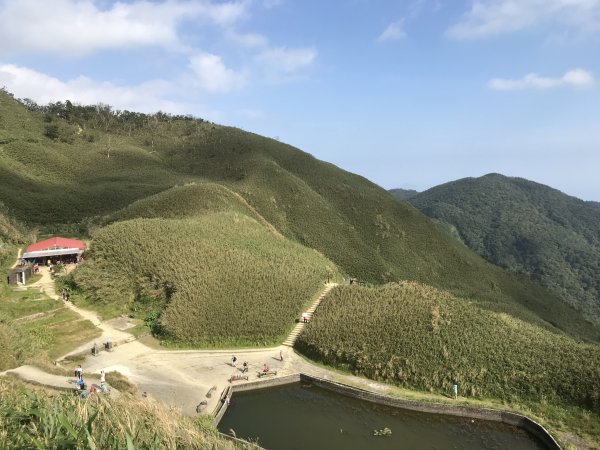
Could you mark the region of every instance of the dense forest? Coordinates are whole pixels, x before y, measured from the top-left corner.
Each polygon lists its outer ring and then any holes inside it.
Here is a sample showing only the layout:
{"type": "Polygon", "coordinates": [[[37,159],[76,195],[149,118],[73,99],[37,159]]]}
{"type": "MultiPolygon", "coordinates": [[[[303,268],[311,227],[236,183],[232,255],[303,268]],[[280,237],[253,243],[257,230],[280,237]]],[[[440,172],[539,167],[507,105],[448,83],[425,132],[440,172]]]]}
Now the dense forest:
{"type": "Polygon", "coordinates": [[[590,319],[600,322],[600,213],[595,202],[586,202],[570,196],[550,187],[520,178],[513,178],[495,174],[491,174],[478,178],[467,178],[435,187],[412,197],[408,201],[438,223],[451,234],[457,236],[470,248],[491,262],[512,271],[525,273],[583,312],[590,319]]]}

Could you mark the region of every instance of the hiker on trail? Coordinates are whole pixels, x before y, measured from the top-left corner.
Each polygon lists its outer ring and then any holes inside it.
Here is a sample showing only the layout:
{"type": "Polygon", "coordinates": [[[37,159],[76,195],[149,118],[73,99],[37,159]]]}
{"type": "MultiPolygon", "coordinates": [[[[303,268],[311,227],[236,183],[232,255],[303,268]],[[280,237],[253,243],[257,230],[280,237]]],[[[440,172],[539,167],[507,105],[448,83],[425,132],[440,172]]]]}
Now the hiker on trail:
{"type": "Polygon", "coordinates": [[[78,380],[81,380],[83,375],[83,370],[80,364],[75,370],[74,373],[78,378],[78,380]]]}
{"type": "Polygon", "coordinates": [[[236,367],[236,363],[237,359],[236,356],[232,356],[232,367],[236,368],[234,367],[236,367]]]}
{"type": "Polygon", "coordinates": [[[281,349],[280,352],[280,361],[283,362],[283,355],[281,349]]]}
{"type": "Polygon", "coordinates": [[[263,368],[263,373],[268,373],[269,371],[269,367],[267,363],[264,363],[263,368]]]}
{"type": "Polygon", "coordinates": [[[303,323],[308,323],[308,314],[307,312],[303,312],[302,315],[303,323]]]}
{"type": "Polygon", "coordinates": [[[454,399],[457,399],[458,393],[458,385],[456,384],[453,385],[454,399]]]}
{"type": "Polygon", "coordinates": [[[243,363],[242,373],[244,373],[248,372],[248,364],[245,360],[243,363]]]}
{"type": "Polygon", "coordinates": [[[100,376],[100,383],[105,383],[106,379],[105,381],[105,372],[102,370],[101,369],[100,376]]]}

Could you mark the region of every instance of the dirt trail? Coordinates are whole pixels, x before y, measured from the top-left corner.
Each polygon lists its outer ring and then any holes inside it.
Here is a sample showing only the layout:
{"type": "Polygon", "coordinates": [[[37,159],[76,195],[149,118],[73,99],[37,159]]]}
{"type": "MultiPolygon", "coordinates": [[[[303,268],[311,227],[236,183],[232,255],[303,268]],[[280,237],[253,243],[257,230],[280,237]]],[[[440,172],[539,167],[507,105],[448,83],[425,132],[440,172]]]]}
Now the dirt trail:
{"type": "MultiPolygon", "coordinates": [[[[90,351],[95,342],[100,348],[110,337],[115,345],[136,339],[131,334],[118,330],[108,323],[101,321],[95,312],[79,308],[74,305],[70,302],[62,301],[63,305],[78,314],[81,318],[89,321],[102,330],[102,335],[96,339],[83,344],[69,353],[58,358],[59,360],[63,359],[67,356],[80,353],[86,351],[90,351]]],[[[39,274],[41,275],[41,279],[34,283],[28,286],[18,288],[18,290],[31,289],[39,289],[40,292],[55,300],[59,300],[60,298],[55,289],[55,283],[48,268],[44,266],[40,266],[39,274]]],[[[73,271],[73,266],[69,266],[67,272],[73,271]]]]}

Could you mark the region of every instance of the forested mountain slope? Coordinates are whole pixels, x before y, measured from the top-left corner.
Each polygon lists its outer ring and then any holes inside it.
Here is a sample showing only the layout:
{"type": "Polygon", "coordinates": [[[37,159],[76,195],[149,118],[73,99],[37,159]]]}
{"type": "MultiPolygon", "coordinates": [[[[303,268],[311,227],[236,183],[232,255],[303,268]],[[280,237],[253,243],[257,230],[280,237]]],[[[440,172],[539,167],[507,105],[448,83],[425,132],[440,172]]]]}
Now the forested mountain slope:
{"type": "MultiPolygon", "coordinates": [[[[383,189],[361,177],[347,172],[288,145],[241,130],[186,117],[174,117],[159,113],[152,115],[115,111],[106,106],[75,106],[68,102],[41,107],[29,104],[28,109],[5,93],[0,93],[0,197],[11,215],[33,227],[49,229],[78,229],[83,233],[100,228],[110,222],[135,218],[174,218],[185,221],[190,216],[222,212],[230,207],[259,223],[273,227],[286,238],[318,251],[335,264],[344,273],[372,283],[402,280],[413,280],[447,290],[489,309],[507,311],[532,322],[560,329],[581,337],[598,340],[599,331],[558,298],[525,277],[506,272],[488,263],[442,231],[423,214],[408,204],[399,202],[383,189]],[[201,188],[183,188],[192,182],[201,188]]],[[[156,276],[168,285],[171,280],[164,279],[164,268],[147,267],[142,279],[151,280],[156,276]]],[[[178,232],[194,226],[183,222],[176,227],[178,232]]]]}
{"type": "Polygon", "coordinates": [[[593,202],[585,202],[544,185],[519,178],[512,178],[496,174],[490,174],[479,178],[468,178],[440,185],[410,198],[409,202],[450,231],[455,230],[466,245],[491,262],[515,272],[525,272],[594,320],[600,321],[600,209],[594,207],[593,202]]]}
{"type": "Polygon", "coordinates": [[[406,200],[418,194],[418,191],[414,190],[406,189],[392,189],[388,191],[393,195],[393,196],[402,200],[406,200]]]}

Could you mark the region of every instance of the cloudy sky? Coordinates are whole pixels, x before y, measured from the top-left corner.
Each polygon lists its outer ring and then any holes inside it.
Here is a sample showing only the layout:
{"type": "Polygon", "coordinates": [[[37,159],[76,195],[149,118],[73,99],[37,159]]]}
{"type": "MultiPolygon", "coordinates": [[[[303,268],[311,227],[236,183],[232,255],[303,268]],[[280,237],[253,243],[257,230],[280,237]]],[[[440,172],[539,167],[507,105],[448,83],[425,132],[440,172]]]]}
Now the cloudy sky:
{"type": "Polygon", "coordinates": [[[600,0],[234,0],[228,1],[194,0],[114,1],[104,0],[0,0],[0,85],[21,98],[31,98],[40,103],[69,99],[80,103],[108,103],[116,108],[152,112],[188,113],[223,124],[232,125],[287,142],[343,168],[362,175],[386,188],[402,187],[423,190],[446,181],[493,172],[532,179],[584,199],[600,201],[600,0]]]}

